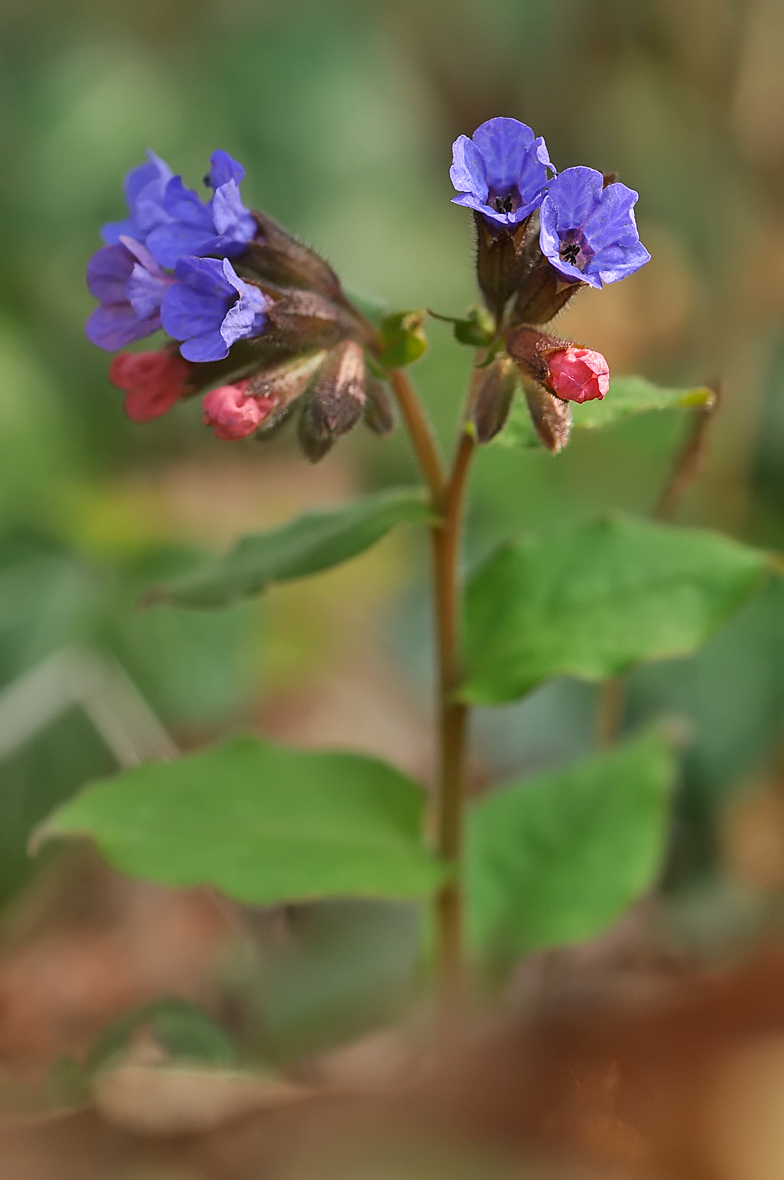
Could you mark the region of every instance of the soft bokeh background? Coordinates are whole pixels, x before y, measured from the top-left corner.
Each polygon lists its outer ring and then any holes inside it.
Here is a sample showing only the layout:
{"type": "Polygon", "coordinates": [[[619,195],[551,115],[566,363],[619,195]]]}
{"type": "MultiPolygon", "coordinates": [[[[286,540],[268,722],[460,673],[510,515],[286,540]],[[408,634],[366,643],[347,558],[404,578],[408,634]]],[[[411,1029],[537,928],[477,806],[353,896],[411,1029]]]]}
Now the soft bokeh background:
{"type": "MultiPolygon", "coordinates": [[[[324,253],[351,287],[401,307],[425,306],[457,315],[474,299],[470,221],[450,200],[450,144],[493,114],[514,115],[544,134],[558,168],[580,163],[611,171],[640,192],[639,226],[654,259],[641,273],[605,292],[583,294],[560,320],[562,331],[604,352],[616,373],[636,371],[670,383],[725,382],[708,469],[682,505],[680,517],[771,547],[784,544],[784,11],[780,0],[290,0],[131,0],[121,4],[5,0],[0,9],[0,235],[0,681],[5,685],[71,643],[112,653],[181,747],[248,726],[297,744],[336,744],[375,751],[427,777],[430,766],[426,551],[412,531],[393,536],[349,566],[220,614],[134,607],[139,592],[159,574],[226,547],[239,533],[415,475],[402,435],[384,443],[359,430],[311,469],[286,437],[269,446],[218,443],[202,428],[196,403],[144,427],[127,421],[106,378],[107,357],[87,343],[82,325],[92,305],[82,277],[102,221],[122,216],[121,179],[151,145],[196,187],[216,146],[226,148],[246,165],[245,200],[268,210],[324,253]]],[[[772,585],[696,658],[642,670],[631,681],[627,723],[664,713],[685,719],[690,735],[666,884],[685,939],[710,946],[758,928],[784,889],[784,817],[776,784],[784,715],[784,590],[772,585]]],[[[686,422],[666,413],[575,440],[561,457],[486,448],[476,463],[467,550],[468,563],[512,530],[547,527],[605,506],[650,512],[686,422]]],[[[73,708],[0,765],[0,897],[13,898],[31,873],[25,845],[33,824],[85,780],[115,765],[82,713],[73,708]]],[[[477,711],[475,782],[572,758],[594,743],[596,690],[566,682],[548,686],[517,707],[477,711]]],[[[471,356],[432,322],[430,351],[414,372],[444,441],[454,426],[471,356]]],[[[362,914],[325,910],[314,919],[319,947],[366,942],[362,914]]]]}

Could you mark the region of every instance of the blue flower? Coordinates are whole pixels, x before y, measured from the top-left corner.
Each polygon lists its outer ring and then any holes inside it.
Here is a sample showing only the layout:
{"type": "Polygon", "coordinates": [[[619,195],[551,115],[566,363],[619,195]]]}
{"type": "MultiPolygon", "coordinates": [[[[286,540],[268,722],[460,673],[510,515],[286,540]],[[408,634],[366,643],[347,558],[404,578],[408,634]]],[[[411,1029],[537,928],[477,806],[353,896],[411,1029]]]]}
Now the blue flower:
{"type": "Polygon", "coordinates": [[[170,218],[163,206],[163,201],[166,188],[173,175],[169,166],[152,151],[147,149],[148,162],[137,167],[129,172],[125,179],[124,190],[127,203],[131,216],[123,221],[106,223],[101,229],[102,240],[107,244],[117,244],[123,235],[142,242],[153,229],[170,218]]]}
{"type": "Polygon", "coordinates": [[[160,309],[163,298],[174,280],[163,272],[154,259],[141,243],[123,234],[117,243],[101,247],[87,265],[87,282],[90,292],[102,303],[88,318],[85,331],[91,342],[108,351],[114,351],[151,334],[161,327],[160,309]]]}
{"type": "Polygon", "coordinates": [[[239,185],[244,176],[244,168],[223,151],[216,151],[211,158],[211,169],[204,181],[214,189],[214,196],[207,202],[202,202],[196,192],[186,188],[178,175],[169,180],[163,196],[164,219],[151,231],[146,241],[148,248],[162,266],[173,269],[178,259],[186,255],[203,256],[213,254],[232,258],[243,252],[258,230],[254,219],[240,199],[239,185]]]}
{"type": "Polygon", "coordinates": [[[240,339],[260,335],[264,327],[269,300],[259,288],[240,279],[228,259],[221,260],[187,256],[179,259],[176,265],[177,282],[169,288],[163,301],[161,316],[164,329],[169,335],[182,342],[180,352],[185,359],[196,362],[208,362],[227,357],[231,345],[240,339]]]}
{"type": "Polygon", "coordinates": [[[567,281],[581,281],[600,289],[604,284],[617,281],[635,272],[651,258],[640,241],[633,210],[639,194],[617,181],[604,188],[601,172],[585,167],[572,167],[564,171],[551,182],[540,211],[540,243],[542,251],[556,271],[567,281]]]}
{"type": "Polygon", "coordinates": [[[453,162],[450,172],[451,181],[460,194],[452,199],[454,203],[472,208],[483,214],[485,219],[502,227],[513,227],[522,221],[540,205],[548,181],[547,168],[554,172],[543,137],[535,138],[531,128],[515,119],[496,117],[482,124],[475,132],[472,139],[462,134],[453,145],[453,162]]]}

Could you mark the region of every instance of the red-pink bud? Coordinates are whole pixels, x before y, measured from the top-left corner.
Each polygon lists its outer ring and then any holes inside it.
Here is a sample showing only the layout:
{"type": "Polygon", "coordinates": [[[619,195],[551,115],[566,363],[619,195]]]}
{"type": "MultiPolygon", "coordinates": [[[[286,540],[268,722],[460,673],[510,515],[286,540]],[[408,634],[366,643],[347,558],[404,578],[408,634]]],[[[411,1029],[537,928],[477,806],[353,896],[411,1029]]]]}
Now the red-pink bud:
{"type": "Polygon", "coordinates": [[[120,352],[113,359],[109,368],[108,376],[111,383],[126,393],[123,405],[127,416],[136,422],[145,422],[163,415],[182,397],[189,392],[185,384],[193,367],[177,353],[164,350],[135,353],[120,352]]]}
{"type": "Polygon", "coordinates": [[[205,424],[213,427],[215,435],[218,439],[229,441],[241,439],[253,433],[276,404],[273,399],[249,396],[246,392],[249,381],[245,379],[235,384],[222,386],[211,391],[202,400],[203,420],[205,424]]]}
{"type": "Polygon", "coordinates": [[[560,399],[579,403],[595,399],[603,399],[609,388],[609,368],[606,360],[601,354],[593,350],[574,346],[570,346],[564,349],[550,353],[547,358],[549,367],[549,387],[560,399]]]}

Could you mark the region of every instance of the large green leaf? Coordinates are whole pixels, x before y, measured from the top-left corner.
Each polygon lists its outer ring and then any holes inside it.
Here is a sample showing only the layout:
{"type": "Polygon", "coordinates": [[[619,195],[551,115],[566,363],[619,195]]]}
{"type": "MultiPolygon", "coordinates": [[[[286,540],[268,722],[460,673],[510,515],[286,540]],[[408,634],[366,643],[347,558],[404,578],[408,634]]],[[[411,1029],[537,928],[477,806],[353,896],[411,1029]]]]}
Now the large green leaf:
{"type": "Polygon", "coordinates": [[[767,554],[708,531],[676,528],[615,515],[539,537],[508,544],[491,556],[469,581],[466,611],[466,678],[460,695],[473,703],[496,704],[516,699],[547,679],[564,674],[596,681],[624,672],[640,661],[690,655],[719,628],[761,583],[770,568],[767,554]]]}
{"type": "Polygon", "coordinates": [[[184,887],[208,883],[241,902],[262,904],[345,896],[409,899],[427,896],[441,878],[442,869],[427,851],[421,835],[424,795],[417,785],[392,768],[374,759],[344,752],[311,753],[280,748],[252,738],[240,738],[172,763],[140,766],[87,787],[46,821],[36,838],[37,842],[55,835],[82,834],[91,836],[112,865],[129,875],[184,887]]]}
{"type": "Polygon", "coordinates": [[[669,796],[674,777],[674,758],[662,733],[650,732],[610,751],[592,756],[564,770],[505,787],[481,799],[470,811],[468,830],[468,917],[470,941],[475,950],[500,960],[540,948],[592,938],[619,917],[629,904],[651,886],[662,864],[666,840],[669,796]]]}
{"type": "MultiPolygon", "coordinates": [[[[706,386],[683,388],[663,388],[639,376],[624,376],[613,379],[605,399],[572,405],[573,430],[597,429],[638,413],[675,408],[692,408],[712,403],[716,394],[706,386]]],[[[498,445],[508,448],[540,448],[541,444],[533,428],[526,404],[522,398],[517,398],[514,404],[505,428],[494,441],[498,445]]]]}
{"type": "Polygon", "coordinates": [[[189,607],[215,607],[261,591],[271,582],[284,581],[316,573],[341,563],[365,551],[398,523],[427,521],[432,515],[420,492],[414,489],[399,489],[369,496],[337,509],[307,513],[268,533],[246,536],[226,555],[190,573],[164,583],[147,595],[150,601],[163,600],[189,607]]]}

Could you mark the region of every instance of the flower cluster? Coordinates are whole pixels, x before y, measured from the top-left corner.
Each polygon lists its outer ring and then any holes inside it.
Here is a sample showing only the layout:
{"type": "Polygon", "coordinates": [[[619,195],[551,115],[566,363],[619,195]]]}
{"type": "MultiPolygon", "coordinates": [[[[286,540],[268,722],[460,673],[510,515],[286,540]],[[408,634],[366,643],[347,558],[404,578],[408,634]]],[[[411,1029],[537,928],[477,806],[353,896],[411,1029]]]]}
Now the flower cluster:
{"type": "Polygon", "coordinates": [[[367,372],[363,347],[369,343],[369,327],[344,296],[338,278],[326,262],[266,216],[247,209],[240,196],[244,168],[223,150],[214,152],[205,182],[213,194],[204,201],[151,150],[147,162],[132,170],[124,181],[128,218],[102,226],[104,245],[87,263],[87,284],[99,303],[86,322],[87,338],[100,347],[113,352],[163,329],[173,341],[158,352],[119,353],[110,364],[109,380],[125,392],[124,411],[136,421],[148,421],[168,411],[182,398],[212,387],[203,401],[203,418],[221,440],[235,440],[255,433],[270,434],[298,401],[303,407],[299,436],[308,457],[317,459],[364,414],[369,426],[383,433],[393,425],[388,399],[367,372]]]}
{"type": "Polygon", "coordinates": [[[510,402],[508,380],[497,377],[513,360],[521,375],[533,420],[542,441],[553,451],[561,449],[569,435],[569,410],[551,402],[577,402],[604,397],[609,387],[609,370],[602,355],[568,341],[559,341],[539,331],[582,287],[600,288],[634,273],[651,258],[640,241],[633,210],[639,194],[626,186],[588,167],[572,167],[556,174],[543,139],[516,119],[494,118],[481,125],[470,139],[461,135],[453,145],[452,183],[459,193],[453,202],[473,209],[477,235],[477,273],[479,285],[495,321],[496,340],[505,342],[506,354],[498,355],[475,403],[474,423],[481,442],[502,428],[510,402]],[[490,412],[489,390],[497,382],[499,404],[490,412]]]}
{"type": "MultiPolygon", "coordinates": [[[[125,413],[138,422],[165,414],[181,399],[204,391],[203,420],[223,440],[271,436],[298,406],[300,445],[314,462],[361,419],[380,434],[394,423],[381,367],[404,363],[412,356],[404,316],[392,316],[389,339],[372,326],[345,296],[333,268],[269,217],[244,206],[240,192],[245,169],[223,150],[214,152],[204,181],[211,194],[204,200],[150,150],[147,161],[129,173],[124,184],[128,217],[102,226],[103,245],[87,263],[87,284],[99,304],[87,320],[86,335],[99,347],[115,352],[162,329],[170,339],[159,352],[118,353],[109,369],[110,380],[125,392],[125,413]]],[[[603,398],[609,389],[609,369],[600,353],[541,331],[580,288],[600,288],[636,272],[650,257],[639,239],[633,211],[638,193],[586,166],[556,172],[543,139],[514,118],[493,118],[455,141],[450,176],[458,194],[453,201],[472,210],[477,233],[477,276],[487,307],[471,321],[455,321],[457,338],[489,349],[481,378],[473,383],[471,416],[478,441],[489,441],[504,425],[517,383],[522,380],[535,428],[545,445],[555,453],[567,442],[571,421],[569,403],[603,398]]],[[[415,339],[413,353],[419,356],[424,342],[415,339]]]]}

